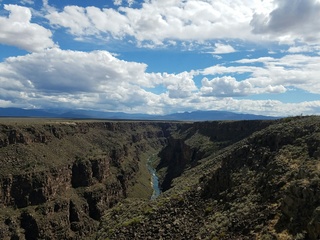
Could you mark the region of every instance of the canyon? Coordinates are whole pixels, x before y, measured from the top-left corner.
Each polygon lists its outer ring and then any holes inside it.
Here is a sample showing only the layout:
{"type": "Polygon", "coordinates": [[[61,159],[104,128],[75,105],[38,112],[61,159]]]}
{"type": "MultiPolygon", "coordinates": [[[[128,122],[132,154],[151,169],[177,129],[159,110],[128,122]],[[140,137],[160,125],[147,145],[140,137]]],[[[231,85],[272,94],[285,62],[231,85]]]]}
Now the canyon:
{"type": "Polygon", "coordinates": [[[320,235],[319,205],[320,201],[320,118],[315,116],[305,117],[294,117],[275,120],[188,122],[77,120],[57,119],[0,119],[0,239],[183,239],[318,239],[320,235]],[[162,193],[155,199],[149,200],[153,192],[147,163],[152,155],[152,166],[156,171],[162,193]]]}

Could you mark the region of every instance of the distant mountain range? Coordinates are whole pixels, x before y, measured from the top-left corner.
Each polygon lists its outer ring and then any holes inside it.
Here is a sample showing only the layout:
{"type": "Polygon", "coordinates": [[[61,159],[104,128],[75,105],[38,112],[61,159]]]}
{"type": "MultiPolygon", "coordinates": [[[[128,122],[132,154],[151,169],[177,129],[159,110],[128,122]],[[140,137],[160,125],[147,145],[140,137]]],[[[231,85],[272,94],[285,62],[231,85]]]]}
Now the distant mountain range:
{"type": "Polygon", "coordinates": [[[261,120],[276,119],[276,117],[265,116],[261,115],[248,114],[236,113],[225,111],[198,111],[178,113],[163,115],[136,114],[132,114],[120,112],[108,112],[88,110],[81,110],[59,109],[32,109],[10,108],[0,108],[0,117],[26,117],[49,118],[60,118],[83,119],[103,119],[126,120],[161,120],[184,121],[199,121],[222,120],[261,120]]]}

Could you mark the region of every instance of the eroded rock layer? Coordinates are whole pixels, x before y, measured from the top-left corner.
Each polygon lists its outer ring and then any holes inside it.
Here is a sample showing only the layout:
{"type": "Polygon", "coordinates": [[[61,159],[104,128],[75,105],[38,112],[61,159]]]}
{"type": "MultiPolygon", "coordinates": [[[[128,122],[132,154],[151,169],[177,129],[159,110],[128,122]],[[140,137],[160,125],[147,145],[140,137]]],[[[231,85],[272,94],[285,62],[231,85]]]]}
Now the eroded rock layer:
{"type": "Polygon", "coordinates": [[[0,159],[1,163],[0,180],[0,239],[212,239],[320,239],[320,117],[311,116],[290,118],[272,121],[242,121],[179,123],[153,122],[49,121],[42,120],[37,123],[30,121],[9,122],[0,126],[0,159]],[[150,156],[154,157],[152,162],[158,174],[163,193],[155,200],[150,201],[148,197],[152,194],[146,163],[150,156]]]}
{"type": "Polygon", "coordinates": [[[0,159],[1,163],[0,180],[0,239],[78,239],[89,238],[96,229],[99,221],[105,210],[109,209],[122,199],[127,197],[128,189],[137,182],[136,175],[140,170],[141,162],[146,158],[145,154],[159,150],[166,144],[166,138],[172,125],[168,123],[124,122],[101,122],[49,121],[29,122],[9,120],[7,124],[0,124],[0,159]]]}
{"type": "Polygon", "coordinates": [[[320,153],[320,117],[297,117],[271,122],[234,122],[196,123],[172,134],[168,141],[169,145],[160,153],[163,158],[158,167],[159,172],[165,172],[171,176],[163,174],[163,183],[170,179],[169,188],[153,204],[129,201],[123,202],[107,212],[104,216],[98,232],[98,239],[262,239],[310,239],[315,240],[320,239],[320,153]]]}

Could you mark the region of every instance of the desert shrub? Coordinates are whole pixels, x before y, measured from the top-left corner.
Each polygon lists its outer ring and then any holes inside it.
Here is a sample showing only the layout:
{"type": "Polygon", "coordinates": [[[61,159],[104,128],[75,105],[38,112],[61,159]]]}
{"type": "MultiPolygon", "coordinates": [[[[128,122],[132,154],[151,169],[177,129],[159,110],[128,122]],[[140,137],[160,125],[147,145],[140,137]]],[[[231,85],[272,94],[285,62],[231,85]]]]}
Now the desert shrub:
{"type": "Polygon", "coordinates": [[[142,220],[142,218],[138,216],[139,217],[135,217],[131,219],[130,219],[122,224],[122,226],[126,227],[129,226],[135,225],[140,223],[142,220]]]}

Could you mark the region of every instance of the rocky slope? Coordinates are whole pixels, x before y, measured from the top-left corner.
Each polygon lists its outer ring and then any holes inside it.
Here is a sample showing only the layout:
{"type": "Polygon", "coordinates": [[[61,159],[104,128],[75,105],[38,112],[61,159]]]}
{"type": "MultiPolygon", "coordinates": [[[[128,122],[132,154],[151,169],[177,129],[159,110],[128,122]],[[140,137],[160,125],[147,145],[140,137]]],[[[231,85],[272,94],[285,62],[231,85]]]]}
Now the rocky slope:
{"type": "MultiPolygon", "coordinates": [[[[0,125],[0,159],[1,163],[0,178],[0,239],[78,239],[91,238],[91,234],[96,230],[100,219],[106,209],[110,208],[122,199],[127,197],[132,187],[138,184],[141,179],[137,177],[147,158],[147,153],[154,153],[163,147],[166,143],[166,138],[173,124],[165,123],[129,122],[90,122],[74,121],[16,120],[4,119],[4,123],[0,125]]],[[[152,191],[150,186],[146,186],[150,195],[152,191]]]]}
{"type": "MultiPolygon", "coordinates": [[[[270,122],[196,123],[173,134],[169,139],[169,145],[164,149],[163,158],[159,165],[160,173],[162,166],[167,166],[166,172],[175,177],[171,179],[170,187],[155,202],[135,202],[131,201],[123,202],[107,212],[99,228],[97,239],[256,239],[320,239],[320,220],[319,216],[320,192],[320,117],[299,117],[270,122]],[[177,170],[170,170],[170,166],[179,166],[177,170]],[[172,154],[166,153],[169,147],[172,154]]],[[[164,182],[167,177],[164,173],[164,182]]]]}
{"type": "Polygon", "coordinates": [[[11,121],[0,125],[0,159],[2,167],[0,171],[0,239],[266,239],[320,239],[320,117],[297,117],[271,121],[243,121],[176,123],[154,122],[40,121],[11,121]],[[163,192],[157,199],[150,201],[151,189],[146,164],[148,157],[156,153],[158,157],[154,163],[158,173],[163,192]]]}

